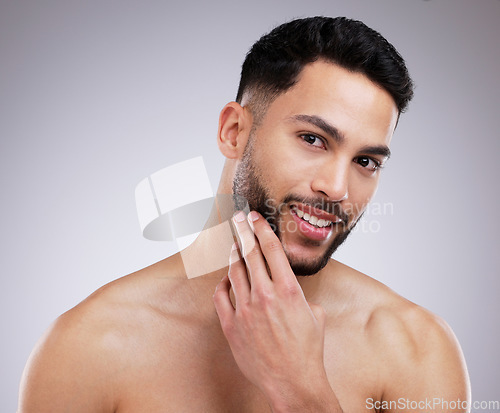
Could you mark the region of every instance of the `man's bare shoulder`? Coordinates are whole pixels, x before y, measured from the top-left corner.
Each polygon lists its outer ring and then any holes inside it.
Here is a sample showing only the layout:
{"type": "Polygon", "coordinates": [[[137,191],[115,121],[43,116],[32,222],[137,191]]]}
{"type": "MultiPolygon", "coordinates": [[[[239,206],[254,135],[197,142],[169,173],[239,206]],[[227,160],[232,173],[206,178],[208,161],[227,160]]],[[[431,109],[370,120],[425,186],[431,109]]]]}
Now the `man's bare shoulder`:
{"type": "MultiPolygon", "coordinates": [[[[419,388],[424,392],[432,393],[441,397],[461,396],[463,401],[468,393],[468,378],[463,355],[455,335],[447,323],[441,317],[401,296],[380,282],[345,265],[336,262],[335,267],[345,296],[349,297],[351,311],[358,313],[358,319],[362,321],[366,341],[370,346],[374,355],[382,362],[383,370],[382,377],[388,388],[392,389],[393,393],[402,397],[410,397],[409,387],[410,383],[417,392],[419,388]]],[[[386,390],[386,397],[391,393],[386,390]]]]}
{"type": "Polygon", "coordinates": [[[189,317],[189,305],[185,306],[192,288],[188,286],[187,280],[177,273],[174,261],[168,259],[154,265],[114,281],[102,287],[76,306],[58,318],[38,342],[30,357],[22,378],[19,412],[67,411],[84,412],[114,411],[115,396],[118,387],[123,385],[123,379],[127,377],[126,370],[134,371],[134,363],[144,363],[153,362],[146,356],[160,341],[166,349],[173,340],[169,333],[189,317]],[[146,355],[139,359],[138,354],[146,355]]]}
{"type": "Polygon", "coordinates": [[[113,342],[111,335],[120,335],[127,336],[126,331],[134,331],[134,335],[144,322],[158,317],[165,318],[179,307],[179,290],[186,290],[186,279],[176,272],[174,261],[172,257],[113,281],[101,287],[80,303],[70,310],[60,316],[49,330],[48,335],[60,337],[75,336],[90,337],[95,342],[96,337],[101,337],[105,345],[112,346],[113,342]]]}
{"type": "Polygon", "coordinates": [[[334,262],[334,287],[336,291],[336,296],[345,300],[343,308],[349,309],[353,313],[357,313],[360,320],[362,320],[365,331],[373,343],[379,343],[382,349],[390,349],[392,356],[396,355],[398,351],[405,352],[405,356],[413,359],[417,359],[426,354],[439,343],[455,342],[454,336],[449,326],[441,317],[403,297],[382,283],[356,270],[338,262],[334,262]]]}

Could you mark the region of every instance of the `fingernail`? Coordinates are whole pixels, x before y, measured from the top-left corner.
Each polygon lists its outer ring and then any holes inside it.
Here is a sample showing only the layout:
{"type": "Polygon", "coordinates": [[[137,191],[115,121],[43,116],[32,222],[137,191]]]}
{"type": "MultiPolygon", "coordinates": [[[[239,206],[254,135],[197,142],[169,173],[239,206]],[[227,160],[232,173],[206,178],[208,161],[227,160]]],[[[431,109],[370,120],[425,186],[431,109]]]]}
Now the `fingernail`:
{"type": "Polygon", "coordinates": [[[259,220],[259,214],[255,211],[251,211],[248,216],[249,219],[253,222],[257,220],[258,218],[259,220]]]}
{"type": "Polygon", "coordinates": [[[233,243],[231,250],[232,251],[234,251],[238,249],[238,247],[237,243],[233,243]]]}
{"type": "Polygon", "coordinates": [[[246,217],[243,211],[239,211],[239,212],[235,214],[233,218],[236,222],[240,223],[244,221],[246,217]]]}

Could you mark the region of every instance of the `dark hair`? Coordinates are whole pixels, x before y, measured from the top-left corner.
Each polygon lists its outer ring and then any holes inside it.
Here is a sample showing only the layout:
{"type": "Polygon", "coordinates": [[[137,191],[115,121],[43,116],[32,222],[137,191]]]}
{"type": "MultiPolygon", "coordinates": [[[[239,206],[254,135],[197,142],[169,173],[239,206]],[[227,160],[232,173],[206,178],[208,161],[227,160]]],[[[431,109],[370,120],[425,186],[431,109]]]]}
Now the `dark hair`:
{"type": "Polygon", "coordinates": [[[304,66],[320,59],[335,63],[348,70],[361,73],[385,89],[393,98],[400,113],[404,111],[413,95],[413,84],[403,59],[394,47],[381,35],[361,22],[343,17],[332,18],[319,16],[290,21],[277,27],[257,41],[248,53],[243,64],[238,92],[236,100],[241,103],[244,93],[251,92],[250,105],[267,104],[294,85],[304,66]]]}

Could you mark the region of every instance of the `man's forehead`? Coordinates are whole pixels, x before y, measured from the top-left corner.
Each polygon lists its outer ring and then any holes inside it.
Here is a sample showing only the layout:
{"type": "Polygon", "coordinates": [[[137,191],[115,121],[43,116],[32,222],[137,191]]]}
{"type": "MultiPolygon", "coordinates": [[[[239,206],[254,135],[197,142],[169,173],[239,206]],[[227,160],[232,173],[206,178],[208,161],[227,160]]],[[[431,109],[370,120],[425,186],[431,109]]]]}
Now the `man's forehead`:
{"type": "Polygon", "coordinates": [[[302,99],[307,99],[316,100],[320,98],[328,98],[335,100],[340,98],[344,99],[349,97],[358,101],[360,105],[368,103],[372,100],[376,99],[380,101],[383,96],[384,103],[393,108],[397,113],[397,107],[391,95],[386,90],[362,73],[355,71],[351,71],[334,63],[323,60],[320,60],[306,65],[299,75],[295,84],[284,95],[288,93],[299,93],[302,99]]]}

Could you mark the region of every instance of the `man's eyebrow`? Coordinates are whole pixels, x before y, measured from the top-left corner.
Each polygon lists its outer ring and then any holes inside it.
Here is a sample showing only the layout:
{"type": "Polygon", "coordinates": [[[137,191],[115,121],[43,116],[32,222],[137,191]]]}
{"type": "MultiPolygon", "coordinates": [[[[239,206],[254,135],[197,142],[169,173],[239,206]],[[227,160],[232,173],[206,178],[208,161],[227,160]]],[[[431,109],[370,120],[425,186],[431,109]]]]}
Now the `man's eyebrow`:
{"type": "Polygon", "coordinates": [[[379,155],[384,157],[388,159],[391,155],[391,151],[388,147],[384,145],[379,145],[381,146],[367,146],[360,149],[359,152],[360,153],[368,155],[379,155]]]}
{"type": "Polygon", "coordinates": [[[328,135],[338,143],[342,143],[345,139],[343,134],[334,126],[329,123],[322,118],[318,116],[313,115],[297,114],[286,119],[290,121],[308,123],[317,127],[323,131],[324,133],[328,135]]]}

